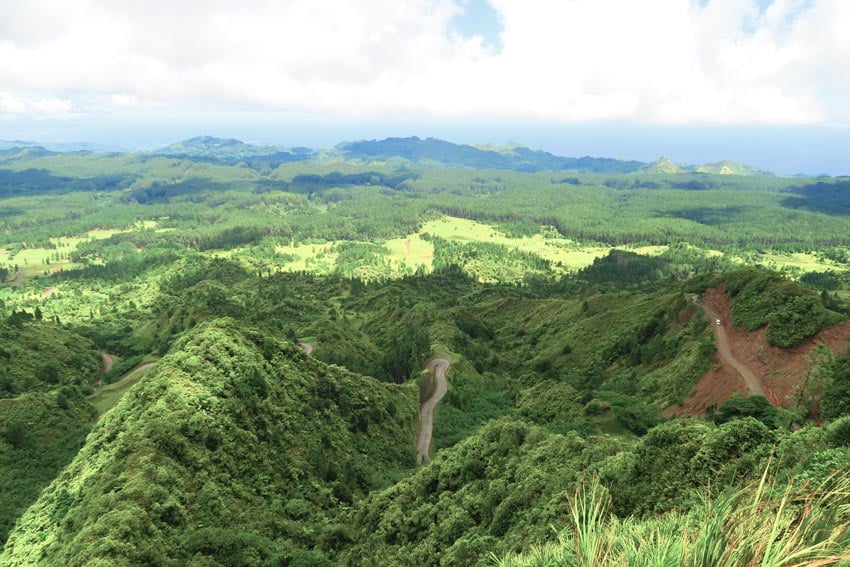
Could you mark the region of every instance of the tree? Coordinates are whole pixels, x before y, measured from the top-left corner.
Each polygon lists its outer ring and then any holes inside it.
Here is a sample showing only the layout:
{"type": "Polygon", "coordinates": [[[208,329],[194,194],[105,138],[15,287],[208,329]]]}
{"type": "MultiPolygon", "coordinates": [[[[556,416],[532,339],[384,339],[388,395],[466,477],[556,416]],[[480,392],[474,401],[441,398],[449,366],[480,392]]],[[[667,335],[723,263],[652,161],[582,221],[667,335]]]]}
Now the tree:
{"type": "Polygon", "coordinates": [[[836,419],[840,417],[850,415],[850,357],[845,356],[838,359],[835,364],[833,376],[831,382],[824,391],[821,401],[822,418],[827,421],[836,419]]]}
{"type": "Polygon", "coordinates": [[[27,446],[28,442],[28,433],[25,424],[19,421],[13,421],[8,424],[4,433],[4,440],[15,449],[21,449],[27,446]]]}
{"type": "Polygon", "coordinates": [[[807,417],[812,417],[820,421],[820,401],[826,389],[832,382],[834,374],[835,360],[833,353],[824,343],[820,342],[805,356],[807,368],[802,380],[795,388],[792,394],[796,411],[807,417]]]}

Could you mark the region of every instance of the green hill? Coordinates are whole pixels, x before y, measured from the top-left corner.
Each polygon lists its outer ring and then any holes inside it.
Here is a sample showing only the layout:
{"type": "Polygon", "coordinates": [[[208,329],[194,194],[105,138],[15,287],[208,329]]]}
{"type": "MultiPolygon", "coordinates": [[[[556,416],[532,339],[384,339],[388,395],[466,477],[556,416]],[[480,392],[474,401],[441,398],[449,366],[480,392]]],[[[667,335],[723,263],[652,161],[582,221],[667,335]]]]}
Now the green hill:
{"type": "MultiPolygon", "coordinates": [[[[342,564],[434,566],[443,565],[488,566],[501,559],[503,565],[679,565],[684,556],[688,565],[720,565],[713,557],[769,556],[762,564],[779,565],[793,553],[812,561],[820,557],[838,558],[850,541],[850,521],[841,511],[846,504],[847,478],[835,468],[850,463],[846,437],[847,419],[839,427],[796,434],[773,432],[752,417],[717,426],[683,419],[662,424],[634,444],[625,444],[611,436],[581,438],[574,433],[562,437],[514,419],[493,421],[410,477],[358,504],[349,521],[358,528],[342,564]],[[770,462],[780,463],[778,480],[759,486],[760,476],[770,462]],[[764,539],[772,537],[781,549],[774,558],[764,549],[764,539]],[[742,482],[749,485],[744,491],[729,490],[742,482]],[[828,470],[840,475],[824,483],[828,470]],[[799,483],[784,484],[797,475],[799,483]],[[511,559],[512,552],[525,553],[511,559]]],[[[724,564],[748,564],[741,559],[724,564]]]]}
{"type": "Polygon", "coordinates": [[[699,173],[705,173],[723,175],[762,176],[770,176],[774,175],[773,173],[751,166],[731,161],[725,160],[720,162],[696,166],[691,169],[699,173]]]}
{"type": "Polygon", "coordinates": [[[5,149],[0,149],[0,163],[20,162],[47,156],[53,155],[57,152],[52,152],[41,146],[16,147],[5,149]]]}
{"type": "MultiPolygon", "coordinates": [[[[807,544],[829,555],[848,548],[845,471],[850,470],[850,357],[842,356],[850,331],[850,213],[847,180],[768,177],[727,162],[704,174],[662,159],[652,164],[607,159],[561,157],[520,146],[469,146],[433,139],[404,138],[346,143],[325,151],[258,146],[231,139],[198,137],[149,153],[60,153],[12,149],[0,155],[0,478],[0,501],[0,565],[429,565],[548,564],[572,564],[592,535],[611,549],[609,556],[586,555],[583,565],[695,565],[780,564],[807,544]],[[417,408],[436,382],[422,368],[433,357],[449,359],[448,390],[435,409],[430,466],[416,468],[417,408]],[[765,396],[730,393],[757,389],[733,359],[763,378],[765,396]],[[719,329],[702,309],[713,305],[724,314],[719,329]],[[114,369],[101,375],[102,353],[115,355],[114,369]],[[781,549],[766,559],[755,541],[781,549]],[[723,563],[713,551],[741,549],[723,563]],[[146,360],[144,373],[124,375],[146,360]]],[[[800,564],[818,558],[802,549],[800,564]]]]}
{"type": "Polygon", "coordinates": [[[151,154],[228,165],[243,163],[255,169],[263,167],[269,170],[282,164],[311,159],[315,157],[316,153],[306,148],[285,149],[275,146],[251,144],[235,139],[226,139],[209,136],[200,136],[172,144],[164,148],[152,152],[151,154]]]}
{"type": "Polygon", "coordinates": [[[137,384],[95,428],[81,452],[19,521],[0,558],[3,565],[52,564],[76,565],[213,564],[239,565],[299,561],[321,565],[325,558],[313,550],[321,540],[337,538],[333,521],[340,507],[348,505],[359,495],[385,485],[395,470],[413,466],[415,457],[412,441],[416,415],[416,394],[409,388],[383,384],[307,358],[301,351],[260,333],[243,329],[233,321],[221,320],[201,325],[181,339],[150,375],[137,384]]]}
{"type": "Polygon", "coordinates": [[[662,156],[657,160],[647,165],[639,171],[640,173],[651,174],[672,174],[685,173],[687,170],[674,164],[667,158],[662,156]]]}

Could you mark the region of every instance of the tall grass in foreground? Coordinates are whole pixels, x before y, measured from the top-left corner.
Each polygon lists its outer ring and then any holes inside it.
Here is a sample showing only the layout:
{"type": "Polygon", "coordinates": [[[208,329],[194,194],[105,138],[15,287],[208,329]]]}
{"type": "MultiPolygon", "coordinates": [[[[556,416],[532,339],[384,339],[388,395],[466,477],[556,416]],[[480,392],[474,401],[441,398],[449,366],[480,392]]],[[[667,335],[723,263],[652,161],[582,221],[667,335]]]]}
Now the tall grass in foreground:
{"type": "Polygon", "coordinates": [[[776,486],[766,471],[759,482],[739,490],[725,492],[715,497],[704,496],[688,514],[670,513],[661,517],[639,520],[632,517],[620,519],[610,515],[610,499],[606,490],[597,479],[578,489],[572,502],[569,526],[559,533],[557,542],[534,547],[522,554],[493,559],[493,564],[499,567],[555,566],[586,567],[608,565],[646,567],[736,567],[749,566],[772,567],[850,565],[850,478],[846,475],[834,476],[820,486],[776,486]]]}

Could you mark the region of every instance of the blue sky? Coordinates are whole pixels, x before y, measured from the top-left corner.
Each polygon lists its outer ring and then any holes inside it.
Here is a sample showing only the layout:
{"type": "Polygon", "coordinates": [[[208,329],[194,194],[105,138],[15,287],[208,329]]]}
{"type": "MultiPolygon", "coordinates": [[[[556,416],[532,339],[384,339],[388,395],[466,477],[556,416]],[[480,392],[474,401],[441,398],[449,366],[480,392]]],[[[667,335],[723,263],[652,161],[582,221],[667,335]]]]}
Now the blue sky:
{"type": "Polygon", "coordinates": [[[647,160],[663,155],[684,164],[729,158],[786,173],[850,173],[850,38],[843,25],[850,20],[850,2],[843,0],[593,0],[385,0],[191,1],[111,2],[107,0],[7,0],[0,4],[0,139],[93,142],[131,149],[155,146],[197,134],[212,134],[286,145],[328,145],[347,139],[405,135],[436,136],[460,142],[503,143],[511,140],[566,155],[598,155],[647,160]]]}
{"type": "Polygon", "coordinates": [[[460,5],[461,12],[451,20],[450,29],[461,36],[467,38],[481,37],[484,46],[499,52],[502,47],[501,37],[502,27],[498,12],[485,0],[467,0],[460,5]]]}

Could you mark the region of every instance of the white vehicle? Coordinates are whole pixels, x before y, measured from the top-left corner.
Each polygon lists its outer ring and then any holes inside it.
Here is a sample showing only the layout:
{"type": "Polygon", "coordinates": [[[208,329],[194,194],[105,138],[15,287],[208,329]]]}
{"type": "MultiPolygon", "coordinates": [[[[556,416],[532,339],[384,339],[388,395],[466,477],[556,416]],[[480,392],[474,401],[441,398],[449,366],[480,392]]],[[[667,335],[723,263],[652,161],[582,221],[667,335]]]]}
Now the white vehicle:
{"type": "Polygon", "coordinates": [[[720,319],[716,319],[716,325],[719,326],[721,325],[721,321],[720,319]]]}

